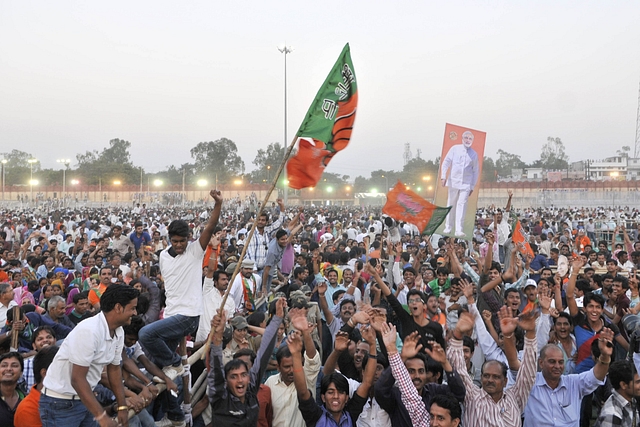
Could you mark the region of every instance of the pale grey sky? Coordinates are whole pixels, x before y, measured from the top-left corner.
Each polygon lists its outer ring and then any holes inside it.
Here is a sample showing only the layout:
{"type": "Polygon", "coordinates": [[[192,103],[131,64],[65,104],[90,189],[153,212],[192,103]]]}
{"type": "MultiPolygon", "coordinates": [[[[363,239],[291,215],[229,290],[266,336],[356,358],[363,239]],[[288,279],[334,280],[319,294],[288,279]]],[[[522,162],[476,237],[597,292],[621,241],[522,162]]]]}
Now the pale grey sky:
{"type": "Polygon", "coordinates": [[[377,169],[402,169],[403,144],[410,141],[413,151],[420,148],[426,160],[440,155],[445,122],[487,131],[487,154],[493,157],[499,148],[521,155],[527,163],[536,159],[547,136],[562,137],[571,160],[603,157],[634,143],[640,67],[640,2],[566,1],[316,1],[123,1],[95,2],[2,0],[0,10],[0,152],[17,148],[35,154],[45,167],[56,167],[55,159],[104,148],[113,137],[131,141],[133,162],[153,172],[192,160],[188,151],[199,142],[226,137],[235,141],[249,171],[257,150],[283,138],[283,56],[275,47],[285,41],[296,50],[288,56],[289,138],[293,136],[314,96],[344,44],[349,41],[359,86],[359,111],[352,140],[348,148],[333,159],[327,171],[356,176],[377,169]]]}

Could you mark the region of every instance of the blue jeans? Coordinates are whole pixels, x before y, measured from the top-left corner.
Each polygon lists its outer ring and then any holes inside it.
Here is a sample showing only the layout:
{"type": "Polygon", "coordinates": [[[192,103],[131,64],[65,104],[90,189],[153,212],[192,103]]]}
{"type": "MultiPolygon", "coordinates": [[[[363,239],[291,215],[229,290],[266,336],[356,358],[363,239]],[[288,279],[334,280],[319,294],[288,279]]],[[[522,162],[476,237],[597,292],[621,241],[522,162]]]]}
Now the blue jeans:
{"type": "Polygon", "coordinates": [[[199,316],[191,317],[180,315],[176,315],[168,318],[156,321],[142,328],[139,333],[139,341],[142,346],[151,356],[153,362],[158,366],[163,367],[171,365],[176,366],[181,362],[181,358],[176,352],[177,347],[183,338],[190,334],[195,334],[199,321],[199,316]]]}
{"type": "Polygon", "coordinates": [[[134,417],[129,419],[129,427],[155,427],[155,423],[153,418],[147,410],[143,410],[134,417]]]}
{"type": "Polygon", "coordinates": [[[39,405],[39,411],[43,427],[97,427],[98,423],[94,421],[94,417],[80,400],[68,400],[50,397],[43,394],[40,398],[39,405]]]}

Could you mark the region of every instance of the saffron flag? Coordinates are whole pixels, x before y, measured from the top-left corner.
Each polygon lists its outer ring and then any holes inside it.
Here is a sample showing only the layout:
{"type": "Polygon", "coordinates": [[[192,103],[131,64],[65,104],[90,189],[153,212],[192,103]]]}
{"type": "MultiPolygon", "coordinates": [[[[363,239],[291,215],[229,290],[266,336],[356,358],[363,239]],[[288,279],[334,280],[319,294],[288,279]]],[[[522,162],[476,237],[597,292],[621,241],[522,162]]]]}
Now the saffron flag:
{"type": "Polygon", "coordinates": [[[528,255],[533,259],[534,255],[533,251],[530,245],[525,238],[525,233],[520,221],[513,212],[510,213],[510,217],[511,221],[516,220],[513,226],[512,239],[514,243],[518,248],[522,255],[528,255]]]}
{"type": "Polygon", "coordinates": [[[382,212],[399,221],[407,222],[416,225],[421,232],[429,235],[433,234],[443,221],[451,208],[439,207],[429,202],[404,186],[399,180],[392,190],[387,193],[387,201],[382,210],[382,212]]]}
{"type": "Polygon", "coordinates": [[[349,44],[346,44],[328,76],[318,92],[307,113],[296,135],[298,139],[298,146],[297,151],[289,160],[287,164],[287,171],[289,187],[297,189],[315,186],[320,179],[325,168],[336,153],[344,149],[348,144],[351,136],[356,114],[358,98],[356,77],[350,54],[349,44]]]}

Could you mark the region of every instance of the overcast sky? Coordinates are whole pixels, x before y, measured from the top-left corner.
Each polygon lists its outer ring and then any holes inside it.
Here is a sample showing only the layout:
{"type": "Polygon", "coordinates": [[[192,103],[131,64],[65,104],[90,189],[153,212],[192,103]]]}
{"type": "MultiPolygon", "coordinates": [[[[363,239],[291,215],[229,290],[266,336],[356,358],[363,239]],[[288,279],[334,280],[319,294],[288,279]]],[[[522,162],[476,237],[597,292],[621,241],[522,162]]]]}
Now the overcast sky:
{"type": "Polygon", "coordinates": [[[487,132],[486,155],[494,156],[499,148],[520,155],[526,163],[535,160],[548,136],[562,138],[571,161],[613,155],[622,145],[634,145],[640,69],[640,2],[566,1],[303,1],[123,1],[95,2],[2,0],[0,4],[0,152],[15,148],[35,154],[44,167],[57,167],[55,159],[106,147],[111,138],[130,140],[132,160],[150,172],[192,161],[189,150],[199,142],[226,137],[235,142],[249,172],[257,150],[283,138],[283,56],[276,47],[285,42],[295,49],[288,59],[289,138],[293,137],[314,96],[345,43],[349,41],[359,89],[359,109],[351,145],[331,161],[328,171],[352,176],[367,175],[374,169],[402,169],[404,142],[428,160],[439,156],[446,122],[487,132]]]}

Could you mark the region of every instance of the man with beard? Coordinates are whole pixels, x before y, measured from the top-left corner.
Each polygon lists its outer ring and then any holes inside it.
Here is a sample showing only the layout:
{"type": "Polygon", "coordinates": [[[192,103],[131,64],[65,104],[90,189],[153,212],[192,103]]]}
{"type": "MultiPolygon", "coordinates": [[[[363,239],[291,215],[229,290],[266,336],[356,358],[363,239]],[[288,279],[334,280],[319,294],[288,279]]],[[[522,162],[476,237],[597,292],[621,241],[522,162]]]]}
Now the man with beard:
{"type": "Polygon", "coordinates": [[[230,291],[230,296],[235,303],[236,311],[241,312],[253,312],[255,309],[255,304],[256,294],[260,289],[262,280],[260,276],[254,272],[255,263],[250,259],[246,258],[242,261],[240,274],[236,275],[234,282],[230,291]]]}
{"type": "MultiPolygon", "coordinates": [[[[212,261],[210,261],[209,268],[205,277],[203,287],[204,312],[199,321],[199,325],[196,337],[196,343],[206,341],[210,331],[210,321],[221,306],[224,294],[228,286],[229,280],[228,274],[224,271],[214,269],[212,265],[212,261]]],[[[224,308],[227,318],[232,318],[235,311],[234,300],[231,298],[227,298],[224,308]]]]}
{"type": "MultiPolygon", "coordinates": [[[[291,352],[286,345],[277,350],[276,357],[279,374],[270,376],[265,383],[271,390],[271,400],[273,412],[272,427],[305,427],[305,422],[297,404],[297,394],[294,382],[293,371],[293,358],[291,352]]],[[[321,363],[320,356],[315,347],[311,334],[313,327],[308,321],[305,308],[292,309],[289,313],[292,327],[301,332],[305,351],[303,369],[307,387],[315,398],[316,383],[321,363]]]]}
{"type": "MultiPolygon", "coordinates": [[[[432,342],[429,349],[425,347],[424,353],[420,352],[422,347],[418,333],[414,331],[405,338],[402,353],[404,365],[421,401],[417,404],[423,404],[425,409],[430,407],[432,398],[439,394],[453,393],[459,401],[464,401],[465,393],[465,388],[460,377],[448,361],[445,353],[441,346],[432,342]],[[430,375],[428,365],[434,363],[440,364],[447,374],[448,385],[438,384],[435,376],[430,375]]],[[[391,366],[384,371],[375,385],[375,392],[376,398],[382,408],[389,413],[393,426],[409,427],[414,425],[411,415],[413,408],[407,408],[403,388],[394,386],[396,380],[400,386],[401,380],[397,378],[391,366]]],[[[395,343],[390,340],[385,339],[385,344],[391,364],[393,356],[399,359],[395,343]]],[[[395,332],[395,327],[390,329],[395,332]]]]}
{"type": "Polygon", "coordinates": [[[474,190],[479,178],[479,161],[477,153],[471,148],[474,138],[473,132],[467,131],[462,134],[462,144],[456,145],[450,148],[443,161],[441,171],[441,181],[442,187],[448,187],[448,196],[447,205],[452,207],[446,219],[445,227],[443,231],[444,234],[450,234],[455,225],[455,237],[464,237],[463,224],[466,212],[468,199],[474,190]]]}

